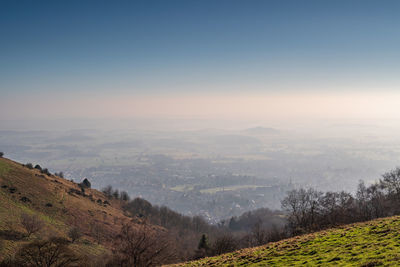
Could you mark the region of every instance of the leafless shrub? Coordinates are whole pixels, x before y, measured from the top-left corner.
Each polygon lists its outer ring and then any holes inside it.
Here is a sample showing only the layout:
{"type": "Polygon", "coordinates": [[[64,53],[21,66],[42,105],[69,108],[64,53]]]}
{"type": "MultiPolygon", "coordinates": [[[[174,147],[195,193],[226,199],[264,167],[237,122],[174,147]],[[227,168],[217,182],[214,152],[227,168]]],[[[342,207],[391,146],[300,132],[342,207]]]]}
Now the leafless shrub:
{"type": "Polygon", "coordinates": [[[120,234],[116,237],[116,247],[115,256],[113,262],[119,266],[134,266],[138,267],[147,266],[157,266],[165,263],[169,263],[174,261],[176,259],[174,245],[167,233],[162,231],[159,229],[154,229],[146,223],[140,225],[126,224],[122,227],[120,234]]]}
{"type": "Polygon", "coordinates": [[[91,234],[93,237],[97,242],[99,244],[101,243],[105,236],[105,232],[106,232],[103,225],[99,223],[95,223],[91,225],[91,229],[90,230],[91,234]]]}
{"type": "Polygon", "coordinates": [[[68,247],[68,241],[64,239],[60,238],[53,238],[49,240],[35,241],[30,243],[24,246],[17,252],[16,257],[16,261],[23,266],[52,267],[58,267],[77,266],[79,259],[68,247]]]}
{"type": "Polygon", "coordinates": [[[70,238],[72,243],[73,243],[79,239],[80,237],[81,239],[82,234],[79,228],[75,227],[74,227],[70,229],[68,233],[68,237],[70,238]]]}
{"type": "Polygon", "coordinates": [[[27,233],[27,237],[28,237],[35,233],[39,231],[44,227],[44,223],[40,220],[38,216],[34,215],[30,215],[26,213],[23,213],[21,216],[21,223],[22,225],[25,229],[27,233]]]}
{"type": "Polygon", "coordinates": [[[216,239],[212,244],[211,248],[213,256],[214,255],[219,255],[221,254],[230,252],[238,249],[238,242],[232,234],[228,233],[226,233],[216,238],[216,239]]]}

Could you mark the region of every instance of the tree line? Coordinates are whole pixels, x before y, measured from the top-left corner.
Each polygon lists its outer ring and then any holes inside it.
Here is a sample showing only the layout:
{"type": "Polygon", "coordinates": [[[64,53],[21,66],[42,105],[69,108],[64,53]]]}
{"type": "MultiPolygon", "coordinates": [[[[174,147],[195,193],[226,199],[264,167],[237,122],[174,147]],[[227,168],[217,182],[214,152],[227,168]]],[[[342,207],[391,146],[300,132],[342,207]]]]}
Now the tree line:
{"type": "Polygon", "coordinates": [[[282,211],[274,211],[264,208],[244,213],[240,216],[221,221],[218,225],[210,225],[202,218],[198,216],[191,217],[180,214],[166,207],[158,207],[143,199],[139,198],[125,201],[124,209],[132,215],[147,219],[151,224],[165,227],[175,240],[175,246],[177,250],[176,256],[178,260],[188,260],[217,255],[243,248],[261,245],[294,236],[350,223],[366,221],[377,218],[396,215],[400,214],[400,167],[382,175],[381,179],[367,187],[364,182],[360,181],[355,195],[345,191],[335,192],[324,192],[311,188],[302,188],[289,191],[281,203],[282,211]]]}
{"type": "Polygon", "coordinates": [[[391,216],[400,214],[400,167],[393,170],[382,175],[382,178],[367,187],[363,181],[359,182],[355,195],[345,192],[322,192],[312,188],[304,189],[297,189],[289,192],[282,202],[282,207],[287,213],[287,229],[290,235],[295,235],[308,232],[315,231],[343,224],[366,221],[377,218],[391,216]]]}
{"type": "MultiPolygon", "coordinates": [[[[335,192],[324,192],[311,188],[302,188],[289,191],[282,201],[282,210],[275,211],[265,208],[247,212],[240,216],[221,221],[218,225],[211,225],[201,216],[185,216],[166,207],[153,205],[145,199],[139,198],[131,199],[127,192],[107,186],[102,191],[108,199],[119,200],[124,211],[131,217],[131,221],[123,224],[117,233],[109,233],[96,224],[90,230],[90,235],[99,243],[105,239],[114,245],[111,255],[105,255],[100,259],[87,259],[76,256],[69,246],[79,241],[83,235],[80,227],[71,227],[67,233],[67,239],[56,237],[44,240],[36,239],[21,247],[12,261],[0,263],[0,266],[42,266],[48,255],[58,255],[56,262],[45,266],[75,266],[80,264],[102,266],[156,266],[162,264],[184,261],[222,254],[243,248],[261,245],[294,236],[340,225],[400,214],[400,167],[386,173],[376,182],[368,186],[360,180],[355,195],[345,191],[335,192]]],[[[45,224],[37,216],[21,214],[20,225],[26,230],[24,236],[16,237],[30,240],[45,228],[45,224]]],[[[39,170],[40,166],[31,167],[39,170]]]]}

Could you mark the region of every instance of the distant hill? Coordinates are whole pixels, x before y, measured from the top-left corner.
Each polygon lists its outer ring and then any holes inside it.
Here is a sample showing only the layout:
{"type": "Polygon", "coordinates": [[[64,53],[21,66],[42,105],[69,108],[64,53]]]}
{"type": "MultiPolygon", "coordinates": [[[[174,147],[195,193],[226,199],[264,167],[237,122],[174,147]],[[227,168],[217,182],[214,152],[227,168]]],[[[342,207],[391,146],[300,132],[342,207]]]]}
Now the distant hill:
{"type": "Polygon", "coordinates": [[[67,233],[74,227],[78,228],[83,235],[79,242],[75,242],[69,247],[78,255],[88,257],[105,255],[111,251],[113,245],[111,237],[115,236],[120,230],[124,223],[133,221],[123,211],[119,200],[107,198],[102,192],[89,188],[81,189],[78,184],[56,176],[44,174],[36,169],[31,169],[18,163],[5,158],[0,158],[0,260],[13,255],[21,246],[37,238],[44,239],[56,236],[69,239],[67,233]],[[26,232],[21,223],[22,214],[38,217],[44,225],[42,230],[26,238],[26,232]]]}
{"type": "Polygon", "coordinates": [[[273,128],[259,127],[252,127],[254,128],[249,128],[244,130],[243,132],[248,134],[265,135],[274,134],[278,134],[281,132],[278,130],[273,128]]]}
{"type": "Polygon", "coordinates": [[[184,263],[176,266],[301,266],[399,266],[400,244],[399,240],[400,224],[400,216],[396,216],[362,223],[358,223],[310,234],[299,236],[273,243],[264,246],[241,250],[234,252],[214,257],[206,258],[197,261],[184,263]]]}
{"type": "Polygon", "coordinates": [[[239,145],[261,145],[261,141],[258,139],[254,137],[243,135],[239,135],[232,134],[228,135],[222,135],[211,137],[210,136],[210,140],[214,141],[216,145],[227,146],[236,147],[239,145]]]}

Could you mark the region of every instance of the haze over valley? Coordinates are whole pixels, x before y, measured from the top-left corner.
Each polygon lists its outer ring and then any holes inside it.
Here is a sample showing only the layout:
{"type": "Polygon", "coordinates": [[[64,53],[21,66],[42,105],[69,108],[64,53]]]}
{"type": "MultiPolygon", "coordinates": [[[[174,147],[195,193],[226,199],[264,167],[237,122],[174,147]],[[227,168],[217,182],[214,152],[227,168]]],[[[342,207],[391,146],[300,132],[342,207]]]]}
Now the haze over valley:
{"type": "MultiPolygon", "coordinates": [[[[126,191],[133,197],[141,197],[157,205],[164,205],[186,215],[201,215],[213,224],[248,211],[263,207],[280,210],[281,201],[289,190],[310,186],[323,190],[347,191],[354,192],[360,179],[370,183],[375,182],[384,172],[397,166],[397,162],[400,157],[400,140],[396,135],[397,129],[391,124],[379,122],[373,126],[364,122],[355,123],[319,122],[312,125],[303,125],[273,127],[257,126],[246,128],[234,128],[226,123],[231,128],[198,128],[200,123],[189,125],[183,121],[171,121],[172,128],[162,126],[164,130],[156,129],[157,123],[152,124],[152,129],[147,129],[137,120],[126,120],[127,127],[123,128],[122,124],[114,128],[96,128],[98,121],[83,121],[93,129],[80,128],[68,130],[68,121],[59,121],[62,129],[32,130],[1,130],[0,145],[10,158],[23,162],[44,165],[52,171],[62,171],[67,179],[79,181],[86,177],[92,182],[93,187],[100,189],[110,185],[117,189],[126,191]],[[178,124],[187,127],[179,131],[178,124]]],[[[211,122],[202,121],[201,126],[211,122]]],[[[50,122],[44,121],[37,121],[44,124],[50,122]]],[[[102,125],[108,125],[105,120],[102,125]]],[[[9,127],[14,126],[9,121],[9,127]]]]}

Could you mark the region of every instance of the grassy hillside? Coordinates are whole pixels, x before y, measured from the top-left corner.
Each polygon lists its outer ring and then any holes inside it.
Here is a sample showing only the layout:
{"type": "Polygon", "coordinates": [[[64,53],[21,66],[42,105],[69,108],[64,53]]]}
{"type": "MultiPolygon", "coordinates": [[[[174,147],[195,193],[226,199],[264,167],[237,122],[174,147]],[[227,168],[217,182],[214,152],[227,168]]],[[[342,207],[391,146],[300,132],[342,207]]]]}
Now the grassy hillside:
{"type": "Polygon", "coordinates": [[[84,196],[77,184],[53,175],[48,176],[35,169],[32,170],[8,159],[0,158],[0,260],[13,254],[20,246],[29,242],[34,239],[58,236],[67,238],[68,231],[73,227],[78,227],[83,234],[82,238],[70,247],[80,255],[93,256],[106,254],[112,246],[110,237],[119,231],[122,224],[130,220],[124,213],[118,200],[108,200],[103,193],[93,189],[86,189],[84,196]],[[24,237],[25,231],[20,222],[22,213],[37,215],[46,225],[40,232],[28,237],[24,237]]]}
{"type": "Polygon", "coordinates": [[[399,266],[400,258],[400,216],[388,218],[380,219],[364,223],[359,223],[329,230],[301,236],[269,244],[265,246],[242,250],[235,252],[215,257],[207,258],[198,261],[177,265],[180,266],[300,266],[399,266]]]}

